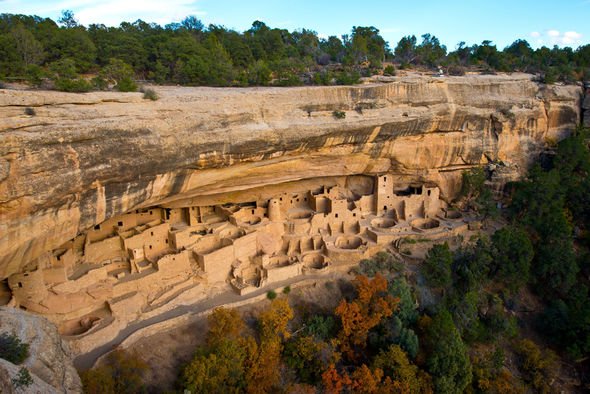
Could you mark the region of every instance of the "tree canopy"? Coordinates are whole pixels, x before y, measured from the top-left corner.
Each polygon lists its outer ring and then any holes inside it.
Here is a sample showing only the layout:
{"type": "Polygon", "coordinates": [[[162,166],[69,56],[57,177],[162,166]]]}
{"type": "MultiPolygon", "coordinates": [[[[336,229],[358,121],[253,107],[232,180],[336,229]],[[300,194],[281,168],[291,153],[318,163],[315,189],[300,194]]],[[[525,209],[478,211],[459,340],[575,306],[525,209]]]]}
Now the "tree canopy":
{"type": "MultiPolygon", "coordinates": [[[[186,85],[231,86],[268,85],[288,86],[306,84],[347,84],[359,82],[358,75],[366,76],[383,73],[383,64],[389,61],[387,74],[392,76],[393,62],[400,67],[447,68],[450,73],[462,73],[466,67],[481,71],[518,71],[538,73],[548,82],[559,80],[566,82],[590,76],[590,45],[573,48],[543,47],[533,50],[527,41],[518,39],[501,51],[489,40],[469,46],[464,42],[459,43],[454,51],[448,51],[435,35],[428,33],[422,35],[420,41],[413,35],[404,37],[390,49],[389,43],[384,40],[378,28],[371,26],[353,26],[350,33],[326,38],[320,37],[315,31],[303,28],[292,31],[272,27],[261,21],[254,21],[250,29],[240,32],[218,25],[205,26],[196,16],[188,16],[179,23],[171,23],[164,26],[139,20],[132,22],[123,22],[117,27],[108,27],[102,24],[80,25],[72,12],[67,9],[57,21],[37,16],[0,14],[0,79],[11,78],[25,79],[37,87],[44,78],[53,78],[49,71],[54,62],[73,61],[76,74],[98,74],[105,67],[113,62],[121,62],[129,66],[135,79],[186,85]]],[[[85,87],[79,80],[75,84],[62,82],[58,89],[81,90],[106,88],[99,83],[85,87]]]]}

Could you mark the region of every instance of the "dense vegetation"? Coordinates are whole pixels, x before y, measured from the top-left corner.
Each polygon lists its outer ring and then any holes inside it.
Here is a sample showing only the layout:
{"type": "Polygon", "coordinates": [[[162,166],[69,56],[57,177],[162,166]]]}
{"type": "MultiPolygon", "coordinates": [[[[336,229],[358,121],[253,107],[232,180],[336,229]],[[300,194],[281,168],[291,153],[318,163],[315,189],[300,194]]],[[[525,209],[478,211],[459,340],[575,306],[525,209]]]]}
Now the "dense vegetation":
{"type": "MultiPolygon", "coordinates": [[[[244,320],[237,311],[219,308],[210,315],[206,344],[197,348],[193,359],[180,372],[177,390],[198,393],[222,392],[249,393],[283,392],[288,393],[495,393],[556,392],[564,389],[563,365],[575,366],[580,384],[590,385],[587,366],[590,349],[590,301],[588,291],[590,272],[590,155],[587,130],[580,130],[556,146],[555,152],[531,170],[527,179],[507,186],[505,198],[510,207],[502,213],[505,226],[487,236],[485,232],[452,250],[447,243],[432,245],[419,269],[417,277],[392,255],[384,252],[362,262],[355,269],[352,289],[343,282],[325,284],[340,287],[342,298],[336,308],[309,307],[292,309],[289,291],[273,292],[266,309],[257,315],[256,320],[244,320]]],[[[110,365],[85,373],[83,377],[87,393],[131,392],[145,390],[139,378],[145,365],[133,356],[115,351],[110,365]]],[[[472,210],[484,208],[488,217],[497,216],[483,199],[491,197],[486,193],[481,170],[465,173],[461,204],[472,210]]]]}
{"type": "Polygon", "coordinates": [[[19,337],[13,334],[3,333],[0,336],[0,358],[7,360],[14,364],[22,364],[26,360],[29,355],[29,344],[22,342],[19,337]]]}
{"type": "Polygon", "coordinates": [[[535,252],[531,267],[531,278],[530,283],[547,304],[545,311],[538,319],[538,326],[554,344],[568,352],[573,359],[584,359],[590,355],[590,307],[588,291],[590,272],[590,155],[588,147],[588,130],[581,130],[576,135],[560,142],[555,156],[543,166],[537,165],[532,169],[526,181],[513,185],[513,194],[511,216],[514,222],[524,223],[535,252]]]}
{"type": "Polygon", "coordinates": [[[141,360],[133,355],[121,350],[116,350],[109,355],[107,360],[107,364],[81,373],[80,375],[83,385],[85,394],[132,394],[145,392],[145,387],[142,381],[142,374],[147,370],[147,365],[141,360]]]}
{"type": "Polygon", "coordinates": [[[451,52],[432,34],[424,34],[419,41],[415,36],[405,36],[391,49],[375,27],[353,27],[350,34],[320,38],[315,31],[304,29],[292,31],[270,27],[256,20],[248,31],[238,32],[216,25],[205,26],[195,17],[187,17],[181,22],[161,26],[139,20],[133,23],[123,22],[117,28],[94,24],[86,27],[79,25],[71,11],[64,11],[58,22],[37,16],[0,14],[0,79],[26,80],[34,86],[53,87],[60,90],[77,92],[114,87],[121,91],[137,90],[134,79],[151,80],[157,83],[175,83],[184,85],[233,86],[272,85],[287,86],[306,84],[355,84],[360,77],[374,74],[395,75],[394,63],[400,68],[429,68],[444,67],[451,75],[462,75],[468,68],[486,72],[503,71],[520,71],[540,74],[546,82],[569,82],[590,76],[590,45],[573,48],[544,47],[534,50],[525,40],[519,40],[500,51],[490,40],[469,46],[462,42],[451,52]]]}

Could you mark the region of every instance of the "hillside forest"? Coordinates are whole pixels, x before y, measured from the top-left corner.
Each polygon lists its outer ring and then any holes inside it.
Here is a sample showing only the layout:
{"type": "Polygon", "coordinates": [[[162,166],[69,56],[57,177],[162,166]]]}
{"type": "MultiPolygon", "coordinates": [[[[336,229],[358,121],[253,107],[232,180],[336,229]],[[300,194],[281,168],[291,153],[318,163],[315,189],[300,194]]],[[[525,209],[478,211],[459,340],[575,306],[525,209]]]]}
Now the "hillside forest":
{"type": "Polygon", "coordinates": [[[196,86],[275,86],[355,84],[363,77],[374,75],[395,75],[397,69],[441,70],[451,75],[462,75],[470,70],[484,73],[507,72],[524,72],[537,74],[540,81],[571,83],[590,76],[590,44],[574,48],[544,47],[533,49],[526,40],[519,39],[501,50],[490,40],[477,44],[458,43],[454,50],[449,50],[432,34],[406,36],[393,46],[386,42],[375,27],[354,26],[350,32],[341,36],[319,37],[315,31],[304,29],[291,31],[271,27],[260,21],[255,21],[249,30],[239,32],[217,25],[206,26],[194,16],[187,17],[181,22],[162,26],[140,20],[122,23],[117,27],[108,27],[102,24],[80,25],[71,11],[64,11],[58,21],[37,16],[0,14],[0,81],[23,81],[34,87],[80,92],[113,88],[124,92],[137,90],[136,80],[157,83],[196,86]]]}

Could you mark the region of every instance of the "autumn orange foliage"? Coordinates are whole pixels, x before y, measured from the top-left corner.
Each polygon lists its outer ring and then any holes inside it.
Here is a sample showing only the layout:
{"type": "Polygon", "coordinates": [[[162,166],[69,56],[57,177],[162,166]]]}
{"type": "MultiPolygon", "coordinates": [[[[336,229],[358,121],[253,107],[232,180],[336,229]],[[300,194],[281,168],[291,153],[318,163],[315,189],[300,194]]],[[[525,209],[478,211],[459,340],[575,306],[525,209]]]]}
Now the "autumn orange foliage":
{"type": "Polygon", "coordinates": [[[364,394],[411,394],[418,391],[414,390],[407,382],[395,381],[389,377],[384,375],[384,371],[378,368],[371,369],[364,364],[359,367],[354,369],[350,375],[345,372],[339,373],[334,364],[331,364],[322,376],[322,382],[325,392],[329,394],[353,393],[364,394]]]}
{"type": "Polygon", "coordinates": [[[288,324],[294,315],[293,311],[286,298],[282,298],[273,300],[269,308],[262,312],[259,317],[260,339],[260,343],[258,346],[255,341],[251,340],[247,352],[246,370],[247,394],[268,393],[279,383],[280,377],[281,355],[283,347],[282,339],[291,337],[288,328],[288,324]]]}
{"type": "Polygon", "coordinates": [[[322,381],[324,389],[327,394],[337,394],[341,393],[344,388],[349,388],[352,382],[348,375],[345,373],[341,375],[337,370],[335,365],[331,364],[322,375],[322,381]]]}
{"type": "Polygon", "coordinates": [[[353,282],[358,295],[356,299],[351,302],[342,300],[335,311],[336,315],[340,317],[342,325],[342,330],[339,336],[342,349],[350,359],[354,359],[355,355],[354,348],[365,349],[369,330],[378,325],[382,319],[386,318],[392,315],[400,300],[387,294],[387,280],[378,273],[371,281],[366,276],[358,275],[353,282]]]}
{"type": "Polygon", "coordinates": [[[213,310],[213,311],[208,317],[208,325],[209,330],[207,336],[207,342],[210,347],[214,347],[223,340],[234,340],[240,337],[245,327],[244,323],[238,311],[234,309],[229,309],[220,307],[213,310]]]}

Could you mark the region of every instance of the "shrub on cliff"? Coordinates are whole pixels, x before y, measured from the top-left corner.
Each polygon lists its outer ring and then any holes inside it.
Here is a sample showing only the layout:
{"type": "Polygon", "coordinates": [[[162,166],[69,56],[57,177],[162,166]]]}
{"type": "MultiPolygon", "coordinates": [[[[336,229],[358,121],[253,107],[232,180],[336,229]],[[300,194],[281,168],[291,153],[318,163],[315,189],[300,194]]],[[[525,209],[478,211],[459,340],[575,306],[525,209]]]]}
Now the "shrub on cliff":
{"type": "Polygon", "coordinates": [[[29,84],[34,87],[40,87],[43,81],[44,73],[41,67],[35,64],[32,64],[27,67],[25,71],[26,73],[26,79],[29,84]]]}
{"type": "Polygon", "coordinates": [[[558,81],[557,80],[557,72],[552,67],[548,67],[543,73],[541,78],[541,82],[545,84],[553,84],[558,81]]]}
{"type": "Polygon", "coordinates": [[[337,119],[344,119],[346,117],[346,113],[343,111],[333,111],[332,115],[337,119]]]}
{"type": "Polygon", "coordinates": [[[259,60],[254,63],[250,65],[247,71],[248,79],[248,83],[252,85],[259,85],[263,86],[268,85],[271,80],[272,74],[271,70],[266,62],[262,60],[259,60]]]}
{"type": "Polygon", "coordinates": [[[269,290],[267,293],[267,297],[269,300],[273,300],[277,297],[277,293],[273,290],[269,290]]]}
{"type": "Polygon", "coordinates": [[[157,93],[154,89],[148,88],[144,90],[143,88],[140,90],[144,93],[143,97],[144,99],[148,99],[152,101],[156,101],[160,98],[159,97],[157,93]]]}
{"type": "Polygon", "coordinates": [[[361,75],[357,72],[355,71],[351,71],[353,72],[342,72],[336,75],[336,84],[339,85],[352,85],[357,84],[361,81],[360,80],[361,75]]]}
{"type": "Polygon", "coordinates": [[[396,74],[396,73],[395,69],[393,65],[388,65],[384,68],[383,75],[388,76],[395,76],[396,74]]]}
{"type": "Polygon", "coordinates": [[[125,77],[119,81],[115,87],[118,91],[123,92],[133,92],[137,91],[137,84],[129,77],[125,77]]]}
{"type": "Polygon", "coordinates": [[[60,91],[81,93],[79,92],[87,92],[92,90],[92,85],[84,79],[79,77],[75,60],[68,58],[64,58],[49,64],[49,74],[54,83],[55,89],[60,91]]]}
{"type": "Polygon", "coordinates": [[[137,86],[133,79],[135,75],[133,69],[130,65],[119,59],[111,58],[108,64],[100,73],[100,77],[108,81],[115,82],[116,84],[115,89],[121,92],[126,92],[137,91],[137,86]]]}
{"type": "Polygon", "coordinates": [[[461,76],[465,75],[465,67],[464,67],[457,65],[450,65],[448,68],[448,74],[452,76],[461,76]]]}
{"type": "Polygon", "coordinates": [[[23,363],[29,355],[29,344],[22,342],[19,337],[13,334],[3,333],[0,336],[0,358],[4,359],[13,363],[17,365],[23,363]]]}
{"type": "Polygon", "coordinates": [[[98,90],[107,90],[109,86],[108,81],[99,75],[90,80],[94,88],[98,90]]]}
{"type": "Polygon", "coordinates": [[[92,85],[87,81],[81,78],[71,79],[63,78],[55,80],[55,88],[60,91],[77,93],[81,93],[88,92],[92,90],[92,85]]]}
{"type": "Polygon", "coordinates": [[[19,370],[18,374],[12,379],[12,383],[15,389],[24,388],[29,386],[33,383],[33,379],[29,372],[27,368],[23,367],[22,366],[19,370]]]}

